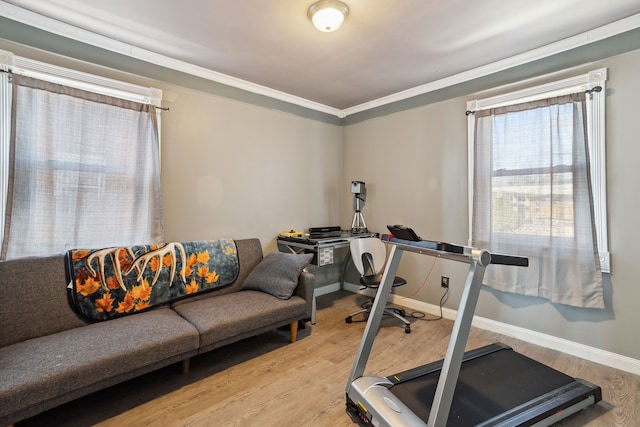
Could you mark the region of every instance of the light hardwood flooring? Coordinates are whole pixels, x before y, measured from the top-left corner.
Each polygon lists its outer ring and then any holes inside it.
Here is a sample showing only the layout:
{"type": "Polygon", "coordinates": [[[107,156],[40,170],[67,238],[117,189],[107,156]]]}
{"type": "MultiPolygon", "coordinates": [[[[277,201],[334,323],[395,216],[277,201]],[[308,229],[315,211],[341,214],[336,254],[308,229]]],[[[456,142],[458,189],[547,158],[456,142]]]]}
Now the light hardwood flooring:
{"type": "MultiPolygon", "coordinates": [[[[365,324],[359,323],[345,324],[346,315],[358,309],[366,297],[342,291],[318,297],[317,325],[309,325],[298,333],[298,341],[291,345],[287,328],[227,346],[192,359],[190,374],[182,375],[178,364],[77,400],[21,423],[16,426],[82,426],[86,425],[113,426],[334,426],[354,426],[345,410],[345,387],[365,324]]],[[[517,351],[572,376],[585,379],[602,387],[604,400],[557,424],[563,426],[640,426],[640,377],[511,338],[473,328],[467,348],[471,349],[499,341],[511,346],[517,351]]],[[[412,333],[406,334],[397,320],[390,318],[384,320],[375,342],[365,374],[386,376],[443,358],[448,343],[452,320],[429,321],[412,319],[412,333]]]]}

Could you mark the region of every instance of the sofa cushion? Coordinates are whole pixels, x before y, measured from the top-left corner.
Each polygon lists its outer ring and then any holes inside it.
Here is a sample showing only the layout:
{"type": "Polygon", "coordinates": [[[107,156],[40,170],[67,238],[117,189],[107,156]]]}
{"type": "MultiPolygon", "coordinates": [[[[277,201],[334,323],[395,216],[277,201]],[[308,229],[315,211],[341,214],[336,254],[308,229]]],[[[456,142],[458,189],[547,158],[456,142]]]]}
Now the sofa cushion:
{"type": "Polygon", "coordinates": [[[249,337],[257,335],[287,324],[303,319],[307,316],[307,302],[299,296],[294,296],[287,300],[279,299],[269,294],[259,291],[247,290],[224,295],[214,296],[195,301],[190,300],[172,308],[179,314],[197,328],[200,334],[200,353],[249,337]]]}
{"type": "Polygon", "coordinates": [[[78,395],[77,391],[92,391],[112,385],[121,375],[131,373],[130,377],[147,372],[145,367],[182,360],[197,354],[199,339],[197,330],[190,324],[170,309],[158,308],[146,312],[57,333],[21,342],[0,349],[0,420],[12,413],[37,412],[68,400],[78,395]]]}
{"type": "Polygon", "coordinates": [[[242,286],[242,290],[256,290],[268,293],[281,299],[287,299],[291,297],[295,288],[298,283],[298,279],[302,271],[309,263],[313,257],[313,254],[294,254],[278,252],[271,252],[257,265],[245,280],[242,286]]]}
{"type": "Polygon", "coordinates": [[[0,262],[0,323],[2,330],[0,334],[0,348],[22,341],[43,336],[86,325],[73,311],[67,302],[64,255],[58,255],[49,257],[25,258],[0,262]]]}

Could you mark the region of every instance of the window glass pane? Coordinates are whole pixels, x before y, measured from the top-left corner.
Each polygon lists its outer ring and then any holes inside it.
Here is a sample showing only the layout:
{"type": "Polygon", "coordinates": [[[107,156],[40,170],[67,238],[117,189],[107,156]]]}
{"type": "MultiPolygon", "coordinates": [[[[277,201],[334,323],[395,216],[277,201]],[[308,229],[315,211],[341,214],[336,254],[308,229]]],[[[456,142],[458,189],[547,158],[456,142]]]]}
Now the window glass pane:
{"type": "Polygon", "coordinates": [[[509,233],[540,236],[551,235],[552,231],[555,236],[573,236],[573,189],[571,167],[572,163],[573,109],[571,104],[564,104],[494,116],[492,200],[492,231],[500,233],[509,233]]]}
{"type": "Polygon", "coordinates": [[[546,173],[502,176],[494,177],[492,181],[492,231],[499,233],[508,233],[539,236],[550,236],[553,228],[554,236],[561,236],[572,237],[574,232],[573,213],[573,197],[572,193],[573,185],[571,172],[552,174],[546,173]],[[551,190],[553,186],[553,197],[551,190]]]}

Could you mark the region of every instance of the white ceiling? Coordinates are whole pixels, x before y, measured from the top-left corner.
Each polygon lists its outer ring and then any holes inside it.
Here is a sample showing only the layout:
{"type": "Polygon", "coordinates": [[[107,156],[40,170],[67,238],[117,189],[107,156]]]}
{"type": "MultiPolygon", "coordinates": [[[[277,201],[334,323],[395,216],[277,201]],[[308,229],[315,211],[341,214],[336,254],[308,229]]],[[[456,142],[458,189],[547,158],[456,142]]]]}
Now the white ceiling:
{"type": "Polygon", "coordinates": [[[640,26],[640,0],[343,0],[351,10],[342,28],[332,33],[321,33],[313,27],[306,14],[312,0],[0,0],[0,13],[6,17],[91,44],[232,85],[314,106],[334,113],[357,109],[378,100],[478,76],[564,51],[640,26]]]}

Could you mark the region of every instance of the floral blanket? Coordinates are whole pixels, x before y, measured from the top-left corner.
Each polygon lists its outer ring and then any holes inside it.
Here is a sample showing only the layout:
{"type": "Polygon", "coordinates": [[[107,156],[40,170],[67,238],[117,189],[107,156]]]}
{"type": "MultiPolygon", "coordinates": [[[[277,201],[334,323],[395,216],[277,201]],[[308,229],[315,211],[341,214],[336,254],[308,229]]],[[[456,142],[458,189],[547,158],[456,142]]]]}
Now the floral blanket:
{"type": "Polygon", "coordinates": [[[211,241],[176,242],[153,245],[146,245],[98,249],[72,249],[66,255],[66,266],[70,304],[84,318],[91,321],[105,320],[137,312],[191,295],[231,284],[237,279],[239,268],[236,245],[232,239],[211,241]]]}

